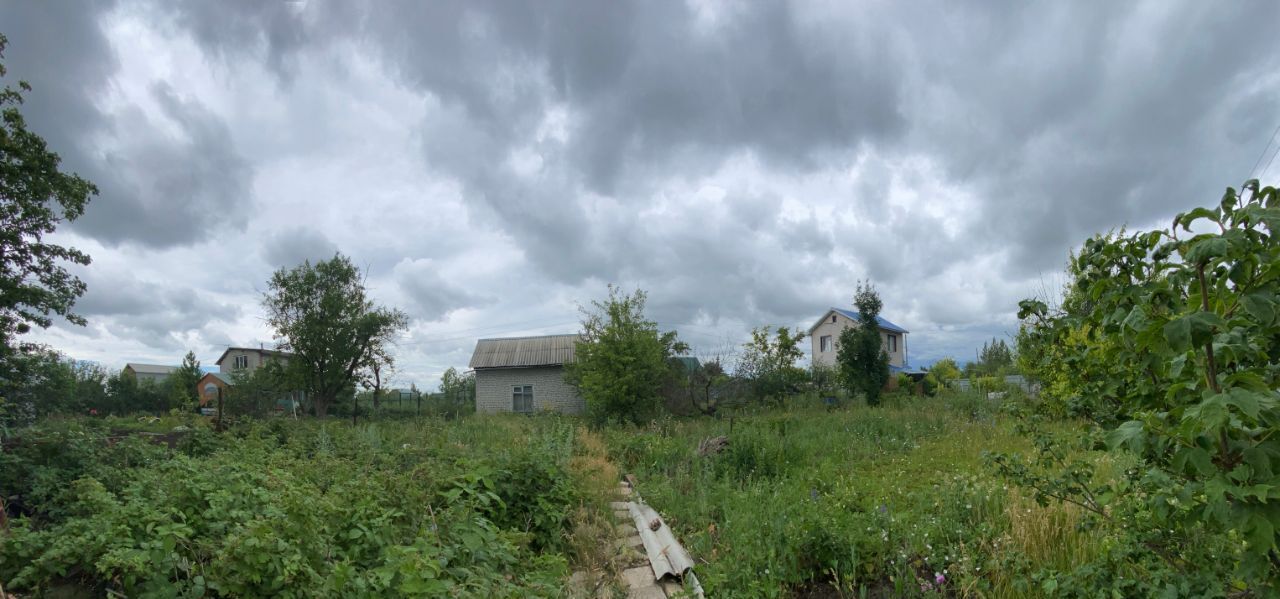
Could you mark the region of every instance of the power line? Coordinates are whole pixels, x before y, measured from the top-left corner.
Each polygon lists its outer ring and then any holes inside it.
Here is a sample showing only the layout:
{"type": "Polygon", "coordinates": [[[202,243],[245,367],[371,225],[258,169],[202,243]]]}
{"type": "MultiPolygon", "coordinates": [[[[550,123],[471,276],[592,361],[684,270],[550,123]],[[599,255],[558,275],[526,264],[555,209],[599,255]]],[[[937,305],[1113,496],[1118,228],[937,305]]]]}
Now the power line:
{"type": "Polygon", "coordinates": [[[1277,145],[1276,151],[1272,155],[1268,161],[1266,166],[1262,170],[1257,173],[1256,178],[1260,178],[1269,171],[1272,163],[1280,152],[1280,145],[1277,145]]]}
{"type": "MultiPolygon", "coordinates": [[[[1258,167],[1261,163],[1267,152],[1275,142],[1277,135],[1280,135],[1280,125],[1278,125],[1272,136],[1268,140],[1268,142],[1261,152],[1252,169],[1250,170],[1248,179],[1260,177],[1266,169],[1262,172],[1256,172],[1258,167]]],[[[1276,154],[1273,154],[1271,160],[1274,160],[1276,154]]],[[[1266,168],[1270,167],[1271,161],[1268,161],[1268,165],[1266,168]]],[[[1277,153],[1280,153],[1280,147],[1277,148],[1277,153]]]]}

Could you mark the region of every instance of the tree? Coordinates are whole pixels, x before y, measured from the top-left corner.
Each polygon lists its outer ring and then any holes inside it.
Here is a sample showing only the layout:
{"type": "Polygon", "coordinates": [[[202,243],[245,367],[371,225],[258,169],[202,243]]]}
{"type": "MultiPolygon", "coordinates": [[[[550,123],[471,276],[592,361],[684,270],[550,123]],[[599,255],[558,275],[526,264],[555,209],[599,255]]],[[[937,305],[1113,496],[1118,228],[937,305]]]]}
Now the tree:
{"type": "Polygon", "coordinates": [[[959,379],[961,372],[954,359],[947,357],[936,362],[927,370],[940,385],[946,385],[951,381],[959,379]]]}
{"type": "Polygon", "coordinates": [[[771,339],[771,326],[753,328],[751,341],[745,344],[736,369],[736,374],[750,381],[756,398],[772,401],[779,401],[786,395],[797,392],[806,376],[805,371],[797,367],[796,362],[804,355],[799,346],[805,335],[797,331],[793,333],[788,327],[779,327],[771,339]]]}
{"type": "Polygon", "coordinates": [[[575,361],[566,367],[566,381],[576,387],[586,402],[589,413],[599,422],[613,420],[639,423],[656,413],[661,404],[660,389],[670,367],[668,357],[689,351],[687,345],[679,341],[675,332],[660,333],[656,323],[646,319],[644,312],[647,295],[639,288],[629,296],[610,284],[606,301],[592,301],[593,309],[583,308],[582,338],[575,346],[575,361]]]}
{"type": "Polygon", "coordinates": [[[859,313],[857,326],[844,329],[840,335],[836,361],[841,378],[851,395],[861,391],[864,395],[869,406],[879,405],[881,391],[889,378],[889,356],[883,349],[877,317],[882,307],[882,302],[871,283],[858,282],[853,304],[859,313]]]}
{"type": "Polygon", "coordinates": [[[724,399],[724,387],[730,381],[719,360],[715,359],[698,365],[698,366],[679,380],[692,407],[703,415],[714,416],[724,399]]]}
{"type": "Polygon", "coordinates": [[[445,412],[452,415],[466,412],[474,408],[476,383],[474,374],[460,374],[455,368],[450,367],[443,374],[441,380],[441,391],[445,412]]]}
{"type": "MultiPolygon", "coordinates": [[[[391,377],[394,370],[394,359],[388,350],[387,345],[390,339],[378,339],[372,344],[360,379],[363,386],[370,391],[374,411],[380,410],[381,405],[381,392],[383,382],[391,377]]],[[[357,394],[354,398],[352,418],[353,425],[356,421],[359,409],[357,394]]]]}
{"type": "Polygon", "coordinates": [[[180,367],[170,375],[169,380],[170,385],[171,403],[175,408],[188,411],[194,410],[199,401],[199,397],[197,388],[199,381],[203,375],[199,362],[192,351],[188,351],[180,367]]]}
{"type": "Polygon", "coordinates": [[[279,401],[287,395],[287,380],[286,367],[276,360],[271,360],[259,368],[233,371],[231,385],[224,395],[224,410],[228,415],[261,418],[273,412],[279,401]]]}
{"type": "MultiPolygon", "coordinates": [[[[46,328],[52,324],[51,314],[61,315],[72,323],[83,325],[85,320],[71,311],[74,303],[85,291],[84,283],[65,269],[62,262],[89,265],[90,256],[78,250],[44,241],[45,236],[53,233],[59,224],[79,218],[97,188],[84,178],[59,171],[60,156],[48,150],[45,140],[28,129],[19,108],[30,85],[20,80],[17,91],[7,85],[0,92],[0,193],[0,393],[22,383],[17,378],[23,371],[10,362],[16,352],[33,349],[19,345],[16,338],[35,326],[46,328]]],[[[0,59],[8,40],[0,34],[0,59]]],[[[0,77],[7,73],[0,61],[0,77]]]]}
{"type": "Polygon", "coordinates": [[[377,306],[370,300],[360,270],[345,256],[337,253],[332,259],[312,264],[308,261],[292,269],[282,268],[273,274],[262,301],[281,348],[294,354],[287,363],[290,374],[310,396],[317,417],[326,417],[329,408],[340,395],[354,389],[362,370],[370,364],[371,352],[388,342],[395,333],[407,328],[407,316],[401,311],[377,306]]]}
{"type": "Polygon", "coordinates": [[[1175,216],[1171,229],[1089,239],[1072,261],[1073,287],[1084,303],[1070,297],[1061,310],[1051,310],[1044,301],[1031,299],[1020,302],[1023,335],[1032,347],[1022,358],[1049,381],[1068,377],[1077,382],[1063,389],[1089,394],[1098,403],[1084,412],[1114,449],[1126,449],[1141,460],[1116,481],[1094,476],[1093,464],[1066,458],[1073,450],[1048,445],[1039,454],[1051,458],[1057,472],[1044,477],[1045,463],[1032,470],[1012,456],[1000,456],[996,462],[1006,476],[1035,489],[1041,503],[1048,498],[1074,502],[1104,522],[1144,522],[1141,541],[1178,568],[1195,567],[1197,556],[1187,554],[1202,544],[1204,530],[1230,532],[1230,542],[1241,547],[1234,577],[1253,588],[1232,594],[1272,596],[1280,582],[1280,515],[1274,490],[1280,487],[1277,459],[1280,454],[1280,397],[1275,393],[1280,381],[1280,235],[1280,192],[1250,179],[1240,193],[1229,187],[1217,206],[1197,209],[1175,216]],[[1191,233],[1197,223],[1209,232],[1191,233]]]}

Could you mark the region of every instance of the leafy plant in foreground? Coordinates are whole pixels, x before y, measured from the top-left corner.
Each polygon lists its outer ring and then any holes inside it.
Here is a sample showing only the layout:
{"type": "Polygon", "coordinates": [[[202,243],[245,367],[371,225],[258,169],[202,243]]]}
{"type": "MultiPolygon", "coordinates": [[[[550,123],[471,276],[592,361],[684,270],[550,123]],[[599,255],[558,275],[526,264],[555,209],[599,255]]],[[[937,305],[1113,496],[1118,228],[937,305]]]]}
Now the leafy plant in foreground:
{"type": "MultiPolygon", "coordinates": [[[[1050,354],[1046,368],[1077,368],[1078,375],[1107,381],[1094,387],[1121,425],[1104,416],[1096,418],[1111,448],[1127,448],[1141,457],[1143,466],[1132,477],[1143,491],[1151,527],[1174,532],[1174,538],[1154,542],[1163,556],[1180,567],[1192,568],[1180,554],[1202,525],[1244,539],[1236,576],[1251,588],[1273,590],[1280,581],[1280,554],[1275,543],[1280,520],[1280,437],[1273,435],[1280,426],[1280,318],[1280,199],[1275,188],[1250,180],[1240,193],[1229,187],[1218,205],[1177,215],[1170,229],[1089,240],[1070,266],[1077,276],[1072,291],[1084,300],[1074,311],[1051,313],[1043,301],[1022,301],[1019,316],[1029,322],[1023,334],[1045,345],[1076,336],[1067,353],[1050,354]],[[1123,373],[1101,378],[1080,368],[1095,364],[1123,373]],[[1193,233],[1193,226],[1211,229],[1203,233],[1193,233]]],[[[1081,476],[1075,483],[1058,487],[1066,497],[1088,493],[1090,482],[1081,476]]]]}

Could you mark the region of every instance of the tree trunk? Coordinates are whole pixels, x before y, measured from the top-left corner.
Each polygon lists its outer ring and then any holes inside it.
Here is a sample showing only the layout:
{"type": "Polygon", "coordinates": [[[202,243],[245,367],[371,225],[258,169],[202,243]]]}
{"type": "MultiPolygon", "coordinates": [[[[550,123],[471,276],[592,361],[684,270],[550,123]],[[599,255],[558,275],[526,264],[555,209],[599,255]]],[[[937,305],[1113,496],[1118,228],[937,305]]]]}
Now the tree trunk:
{"type": "Polygon", "coordinates": [[[328,410],[331,399],[330,397],[317,395],[313,400],[315,417],[319,418],[323,418],[327,417],[328,410]]]}

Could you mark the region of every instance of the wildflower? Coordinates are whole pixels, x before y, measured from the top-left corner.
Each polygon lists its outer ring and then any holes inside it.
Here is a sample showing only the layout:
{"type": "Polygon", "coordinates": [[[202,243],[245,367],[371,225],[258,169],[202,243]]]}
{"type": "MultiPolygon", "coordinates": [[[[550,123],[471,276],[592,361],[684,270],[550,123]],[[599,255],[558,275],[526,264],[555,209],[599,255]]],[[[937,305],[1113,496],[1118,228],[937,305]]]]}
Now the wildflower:
{"type": "Polygon", "coordinates": [[[941,573],[935,572],[934,580],[937,585],[941,585],[945,583],[946,577],[941,573]]]}

